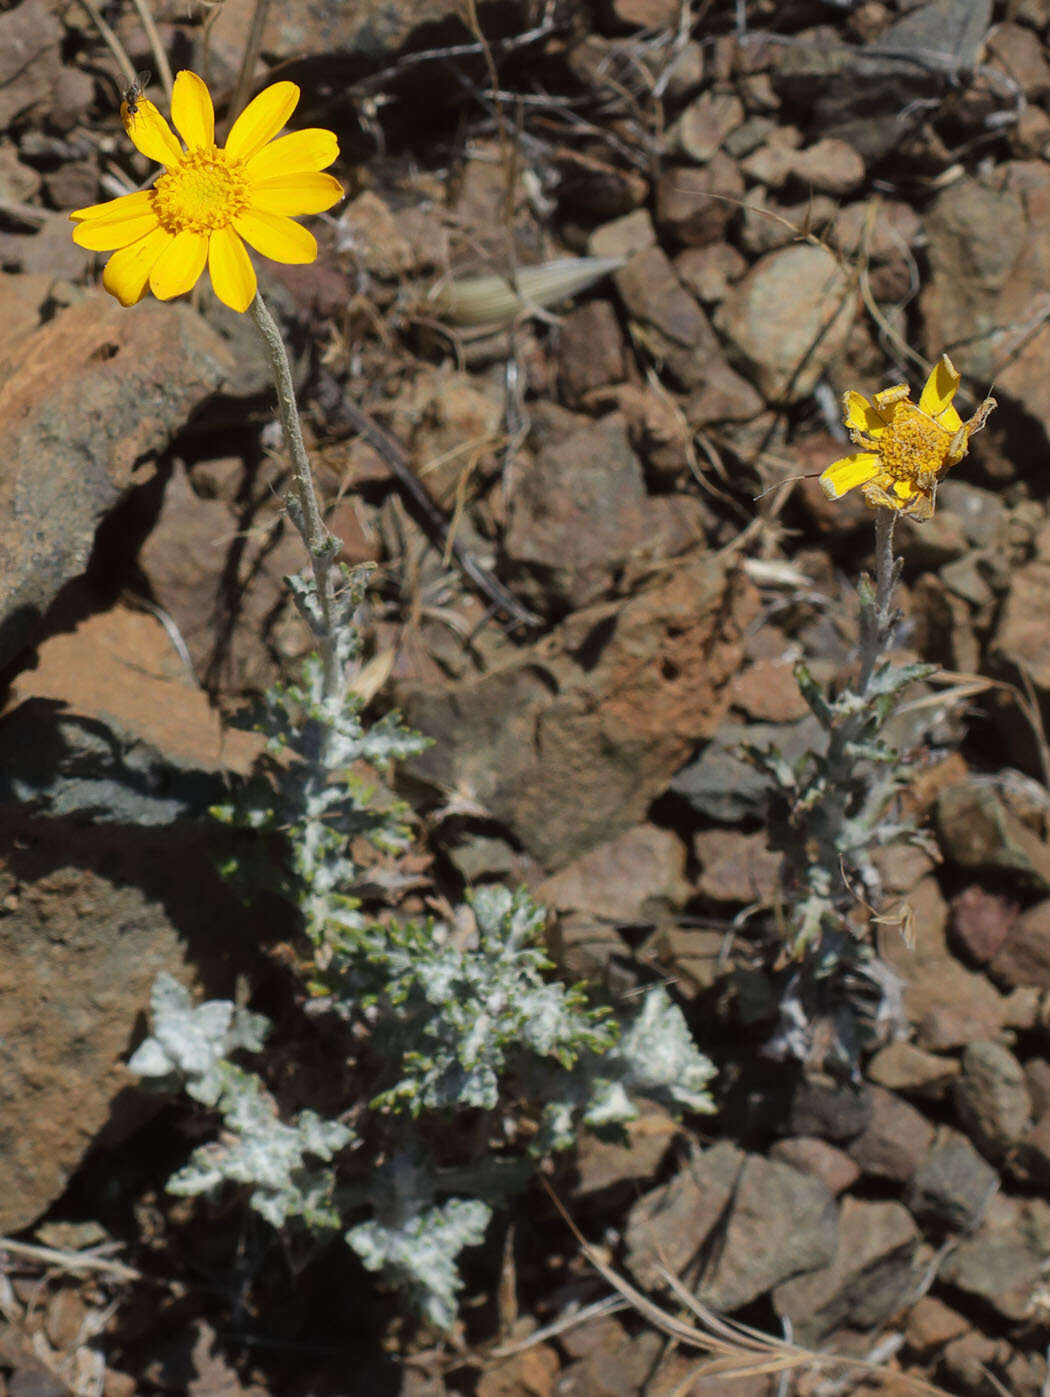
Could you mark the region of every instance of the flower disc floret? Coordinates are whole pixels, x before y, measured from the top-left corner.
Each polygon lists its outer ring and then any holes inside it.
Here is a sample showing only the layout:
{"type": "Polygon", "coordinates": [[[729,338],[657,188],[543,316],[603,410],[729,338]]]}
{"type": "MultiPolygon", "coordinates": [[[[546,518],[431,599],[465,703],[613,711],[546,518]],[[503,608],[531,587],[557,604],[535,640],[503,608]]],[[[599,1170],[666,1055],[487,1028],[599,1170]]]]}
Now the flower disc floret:
{"type": "Polygon", "coordinates": [[[181,162],[160,176],[153,187],[154,205],[158,223],[173,235],[188,229],[203,234],[231,224],[250,208],[250,187],[244,177],[240,162],[231,162],[223,153],[214,148],[210,151],[191,150],[181,162]]]}
{"type": "Polygon", "coordinates": [[[870,402],[853,389],[843,396],[844,422],[855,445],[863,448],[831,464],[819,478],[827,498],[835,500],[859,486],[868,505],[901,511],[920,521],[933,515],[937,485],[947,470],[966,455],[971,435],[980,429],[996,404],[994,399],[986,398],[967,422],[962,421],[953,403],[961,379],[947,355],[943,355],[926,381],[917,405],[911,402],[908,387],[899,384],[875,394],[870,402]]]}
{"type": "Polygon", "coordinates": [[[279,263],[309,263],[317,257],[317,241],[294,218],[327,210],[345,193],[337,179],[323,172],[340,154],[334,133],[321,128],[299,130],[275,139],[297,105],[301,90],[291,82],[277,82],[261,92],[235,121],[224,149],[214,142],[214,108],[207,87],[196,74],[184,70],[177,75],[172,90],[172,120],[181,142],[153,103],[140,97],[120,109],[125,128],[137,150],[166,167],[152,188],[73,212],[74,242],[87,249],[112,253],[103,272],[103,286],[124,305],[134,304],[149,291],[164,301],[191,290],[207,265],[216,296],[232,309],[245,312],[256,294],[256,275],[245,245],[279,263]]]}

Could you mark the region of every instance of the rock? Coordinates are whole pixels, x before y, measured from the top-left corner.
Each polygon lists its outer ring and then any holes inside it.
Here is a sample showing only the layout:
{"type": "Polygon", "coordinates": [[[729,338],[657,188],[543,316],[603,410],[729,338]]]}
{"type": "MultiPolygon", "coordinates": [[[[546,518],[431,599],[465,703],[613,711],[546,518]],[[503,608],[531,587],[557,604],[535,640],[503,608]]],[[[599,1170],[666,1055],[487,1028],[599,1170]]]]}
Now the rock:
{"type": "Polygon", "coordinates": [[[998,67],[1015,82],[1029,102],[1043,100],[1050,92],[1050,66],[1046,59],[1042,42],[1033,31],[1017,23],[1006,22],[996,25],[989,36],[988,47],[992,67],[998,67]]]}
{"type": "Polygon", "coordinates": [[[23,0],[0,14],[0,129],[11,130],[16,119],[34,110],[39,114],[50,108],[56,86],[63,72],[62,53],[64,30],[59,18],[47,0],[23,0]]]}
{"type": "Polygon", "coordinates": [[[811,712],[795,678],[793,663],[784,660],[759,659],[740,672],[731,685],[731,705],[751,720],[775,724],[796,722],[811,712]]]}
{"type": "Polygon", "coordinates": [[[948,910],[935,879],[923,879],[908,897],[917,933],[913,949],[898,938],[887,938],[882,954],[904,980],[904,1011],[906,1020],[914,1025],[917,1045],[933,1052],[960,1047],[977,1037],[991,1039],[997,1037],[1007,1018],[1006,1003],[984,976],[964,967],[948,950],[946,932],[948,910]]]}
{"type": "Polygon", "coordinates": [[[685,871],[686,849],[674,832],[642,824],[576,859],[537,887],[536,897],[554,910],[585,912],[617,924],[650,922],[659,912],[681,907],[691,894],[685,871]]]}
{"type": "MultiPolygon", "coordinates": [[[[1050,388],[1044,369],[1050,330],[1045,324],[1028,330],[1031,308],[1050,293],[1050,251],[1041,235],[1050,205],[1050,172],[1041,161],[1015,161],[1000,165],[988,179],[965,177],[940,192],[925,218],[931,276],[921,299],[928,345],[952,344],[955,366],[981,383],[995,378],[998,389],[1021,404],[1034,422],[1050,421],[1050,388]]],[[[1023,628],[1024,614],[1013,618],[1023,628]]]]}
{"type": "MultiPolygon", "coordinates": [[[[557,191],[559,202],[565,212],[576,214],[590,223],[624,216],[645,203],[650,191],[649,181],[635,169],[621,165],[568,145],[562,145],[552,151],[551,162],[558,179],[557,191]]],[[[634,3],[649,4],[651,0],[633,0],[634,3]]]]}
{"type": "Polygon", "coordinates": [[[710,160],[727,136],[744,122],[745,112],[743,104],[733,92],[705,91],[685,109],[669,133],[669,139],[676,144],[679,150],[690,159],[701,164],[710,160]]]}
{"type": "Polygon", "coordinates": [[[373,190],[365,190],[345,205],[339,213],[340,227],[347,242],[353,249],[355,262],[369,273],[382,279],[396,279],[419,269],[412,245],[400,230],[398,217],[373,190]]]}
{"type": "Polygon", "coordinates": [[[967,1139],[953,1131],[942,1134],[915,1172],[907,1196],[908,1208],[921,1222],[947,1228],[957,1232],[966,1232],[975,1226],[998,1185],[998,1177],[994,1168],[981,1157],[967,1139]]]}
{"type": "Polygon", "coordinates": [[[763,815],[768,793],[768,779],[738,753],[743,744],[762,750],[776,748],[790,763],[822,741],[822,729],[813,715],[798,723],[777,725],[724,722],[697,759],[677,774],[671,784],[671,791],[689,802],[696,811],[707,818],[733,825],[743,818],[763,815]]]}
{"type": "Polygon", "coordinates": [[[152,1109],[133,1093],[124,1062],[142,1022],[154,976],[163,969],[185,981],[193,978],[186,955],[204,956],[204,977],[212,994],[230,994],[233,979],[220,967],[232,943],[249,946],[258,933],[258,910],[248,914],[214,873],[215,832],[146,831],[127,824],[115,840],[113,831],[64,820],[29,822],[24,813],[9,807],[3,816],[0,939],[5,974],[0,993],[0,1094],[4,1115],[4,1171],[8,1185],[0,1202],[0,1229],[9,1234],[27,1227],[59,1197],[76,1168],[92,1146],[118,1146],[152,1109]]]}
{"type": "Polygon", "coordinates": [[[775,1142],[770,1149],[769,1158],[773,1161],[787,1164],[803,1173],[818,1177],[831,1194],[836,1196],[846,1191],[858,1180],[861,1171],[856,1162],[845,1152],[816,1137],[794,1137],[775,1142]]]}
{"type": "Polygon", "coordinates": [[[968,958],[976,964],[984,964],[991,960],[1004,943],[1018,914],[1018,904],[1012,900],[987,891],[978,885],[971,885],[953,898],[951,905],[950,937],[957,948],[963,950],[968,958]]]}
{"type": "Polygon", "coordinates": [[[829,1263],[835,1254],[837,1238],[836,1209],[832,1194],[815,1175],[802,1173],[788,1165],[749,1154],[742,1168],[729,1204],[728,1216],[715,1253],[704,1269],[697,1290],[700,1300],[720,1312],[733,1312],[799,1273],[810,1272],[829,1263]]]}
{"type": "Polygon", "coordinates": [[[549,1345],[536,1343],[485,1370],[478,1379],[476,1389],[477,1397],[552,1397],[561,1368],[561,1364],[557,1351],[549,1345]]]}
{"type": "Polygon", "coordinates": [[[799,1081],[792,1096],[787,1132],[792,1135],[813,1136],[828,1140],[839,1141],[852,1139],[865,1131],[871,1122],[873,1094],[870,1088],[847,1083],[838,1084],[826,1078],[803,1077],[799,1081]]]}
{"type": "Polygon", "coordinates": [[[928,1052],[914,1044],[898,1040],[879,1050],[868,1064],[867,1075],[872,1082],[893,1091],[910,1092],[933,1099],[944,1098],[952,1082],[961,1071],[958,1061],[928,1052]]]}
{"type": "Polygon", "coordinates": [[[621,256],[630,257],[656,245],[656,232],[648,209],[640,208],[602,225],[591,233],[588,243],[588,255],[599,257],[621,256]]]}
{"type": "Polygon", "coordinates": [[[710,829],[694,835],[694,850],[700,869],[696,885],[696,894],[712,901],[726,903],[772,905],[779,887],[783,854],[769,849],[767,835],[761,831],[750,834],[728,829],[710,829]]]}
{"type": "Polygon", "coordinates": [[[663,925],[656,928],[635,953],[640,963],[649,966],[669,983],[673,983],[678,994],[690,1001],[716,984],[725,975],[726,935],[721,931],[670,925],[663,925]]]}
{"type": "Polygon", "coordinates": [[[687,248],[674,259],[674,267],[679,279],[702,301],[715,303],[724,299],[733,283],[739,280],[748,269],[747,260],[729,243],[716,243],[701,247],[687,248]]]}
{"type": "Polygon", "coordinates": [[[919,1241],[919,1233],[907,1211],[897,1202],[865,1202],[847,1196],[840,1207],[837,1250],[831,1264],[778,1286],[772,1296],[777,1314],[792,1321],[795,1342],[814,1346],[840,1325],[866,1329],[883,1323],[902,1307],[917,1282],[911,1266],[919,1241]]]}
{"type": "Polygon", "coordinates": [[[549,867],[558,867],[645,819],[649,803],[661,793],[698,739],[714,731],[727,707],[727,683],[739,664],[739,633],[754,613],[755,597],[749,586],[726,575],[722,564],[704,555],[680,561],[672,572],[623,602],[578,612],[535,646],[516,650],[489,673],[460,680],[443,687],[404,686],[398,694],[409,724],[437,738],[436,745],[404,766],[403,773],[441,791],[468,789],[488,812],[512,831],[527,851],[549,867]]]}
{"type": "Polygon", "coordinates": [[[1038,1197],[1024,1201],[1000,1196],[993,1200],[977,1233],[962,1240],[941,1265],[940,1278],[989,1305],[1008,1321],[1019,1322],[1031,1317],[1037,1294],[1042,1289],[1045,1260],[1050,1243],[1050,1205],[1038,1197]]]}
{"type": "Polygon", "coordinates": [[[1043,991],[1050,990],[1050,898],[1036,903],[1021,913],[1012,924],[1002,945],[988,965],[989,974],[997,981],[1009,987],[1035,986],[1043,991]]]}
{"type": "Polygon", "coordinates": [[[698,1256],[708,1236],[721,1221],[740,1180],[748,1156],[727,1140],[696,1155],[666,1183],[643,1195],[631,1208],[624,1233],[625,1263],[638,1282],[647,1288],[661,1286],[660,1272],[663,1267],[679,1275],[698,1256]]]}
{"type": "Polygon", "coordinates": [[[775,88],[789,103],[807,110],[814,130],[849,142],[867,161],[879,160],[901,143],[900,112],[915,102],[935,99],[975,68],[990,21],[992,0],[934,0],[913,8],[867,44],[859,47],[844,44],[834,29],[823,27],[797,34],[773,73],[775,88]]]}
{"type": "Polygon", "coordinates": [[[625,418],[611,414],[541,448],[512,491],[504,548],[509,562],[508,574],[516,590],[529,605],[551,614],[587,607],[612,589],[615,577],[631,562],[656,561],[689,548],[701,534],[700,515],[680,509],[670,514],[661,500],[648,498],[642,468],[630,445],[625,418]]]}
{"type": "Polygon", "coordinates": [[[575,1151],[573,1197],[593,1200],[595,1195],[603,1194],[602,1206],[614,1206],[617,1200],[627,1203],[636,1195],[639,1187],[654,1176],[681,1127],[659,1106],[643,1106],[638,1117],[626,1124],[627,1143],[602,1140],[589,1133],[582,1134],[575,1151]]]}
{"type": "Polygon", "coordinates": [[[31,639],[44,612],[63,584],[83,572],[99,522],[141,476],[141,461],[160,452],[223,381],[231,363],[222,342],[188,306],[145,303],[131,315],[101,291],[64,310],[23,339],[15,366],[0,386],[0,511],[6,522],[0,545],[3,564],[0,592],[0,665],[9,662],[31,639]]]}
{"type": "Polygon", "coordinates": [[[969,1322],[961,1315],[935,1296],[927,1294],[921,1297],[909,1312],[905,1332],[908,1345],[924,1357],[954,1339],[968,1332],[970,1327],[969,1322]]]}
{"type": "Polygon", "coordinates": [[[847,276],[834,257],[822,247],[795,245],[777,250],[762,258],[730,293],[718,310],[718,324],[755,377],[759,387],[768,400],[777,404],[799,402],[809,394],[828,362],[843,351],[854,317],[856,299],[847,276]]]}
{"type": "Polygon", "coordinates": [[[1044,1188],[1050,1183],[1050,1109],[1035,1109],[1035,1123],[1025,1136],[1018,1148],[1016,1156],[1012,1162],[1020,1176],[1044,1188]]]}
{"type": "MultiPolygon", "coordinates": [[[[262,40],[263,50],[276,61],[294,60],[307,53],[338,56],[355,75],[391,65],[399,54],[420,48],[431,49],[463,37],[454,0],[421,0],[419,4],[401,5],[384,0],[369,0],[350,11],[337,4],[319,5],[306,12],[278,8],[269,12],[262,40]]],[[[250,0],[229,0],[229,9],[224,8],[211,29],[210,45],[215,57],[236,73],[253,12],[250,0]]],[[[476,18],[484,33],[495,39],[498,34],[523,32],[528,22],[516,6],[512,14],[500,14],[498,6],[482,0],[476,18]]],[[[440,103],[446,89],[458,95],[460,89],[457,83],[443,84],[439,77],[440,63],[432,63],[422,70],[419,64],[410,65],[405,82],[411,82],[413,91],[423,91],[431,103],[440,103]]]]}
{"type": "MultiPolygon", "coordinates": [[[[239,697],[246,690],[262,691],[279,676],[271,652],[275,622],[283,609],[292,610],[284,578],[307,567],[307,556],[299,537],[277,517],[261,515],[259,528],[246,538],[242,520],[225,502],[196,495],[182,466],[177,463],[165,487],[160,513],[138,556],[147,579],[150,597],[172,621],[188,652],[195,677],[210,688],[239,697]]],[[[310,644],[309,632],[298,622],[298,654],[310,644]]]]}
{"type": "Polygon", "coordinates": [[[1050,693],[1050,644],[1045,627],[1038,624],[1043,609],[1050,605],[1050,562],[1037,559],[1016,569],[1011,575],[1009,590],[992,641],[992,654],[997,662],[1027,675],[1041,694],[1050,693]]]}
{"type": "Polygon", "coordinates": [[[715,152],[703,167],[665,165],[657,183],[655,223],[662,232],[683,246],[703,246],[721,241],[745,194],[744,181],[735,160],[721,152],[715,152]]]}
{"type": "Polygon", "coordinates": [[[867,1126],[848,1146],[849,1155],[865,1174],[906,1183],[913,1175],[930,1147],[934,1137],[934,1129],[917,1110],[892,1092],[880,1087],[870,1087],[872,1114],[867,1126]]]}
{"type": "MultiPolygon", "coordinates": [[[[798,135],[795,131],[793,141],[773,143],[761,147],[744,161],[743,169],[748,178],[773,188],[781,188],[792,178],[802,183],[811,191],[842,197],[854,192],[863,182],[865,170],[864,161],[851,144],[832,138],[825,138],[804,149],[797,149],[798,135]]],[[[781,133],[792,128],[777,128],[781,133]]]]}
{"type": "Polygon", "coordinates": [[[660,248],[654,247],[634,255],[613,277],[635,332],[657,360],[665,363],[681,386],[688,389],[706,380],[710,373],[709,363],[722,357],[717,337],[699,305],[678,279],[671,262],[660,248]]]}
{"type": "Polygon", "coordinates": [[[625,346],[617,317],[609,302],[595,299],[571,311],[562,321],[558,344],[560,368],[559,379],[564,399],[569,406],[578,406],[596,389],[622,381],[626,372],[625,346]]]}
{"type": "Polygon", "coordinates": [[[17,675],[12,684],[0,737],[0,801],[39,802],[54,816],[74,815],[109,824],[153,826],[204,818],[210,805],[224,797],[226,769],[247,772],[262,743],[257,736],[236,731],[224,732],[217,713],[190,680],[165,628],[150,614],[119,609],[86,617],[69,630],[61,629],[40,646],[36,667],[17,675]]]}
{"type": "Polygon", "coordinates": [[[993,1161],[1002,1160],[1021,1139],[1028,1127],[1032,1105],[1021,1064],[1008,1049],[997,1043],[976,1041],[966,1045],[962,1057],[962,1074],[952,1089],[957,1112],[964,1129],[980,1150],[993,1161]]]}

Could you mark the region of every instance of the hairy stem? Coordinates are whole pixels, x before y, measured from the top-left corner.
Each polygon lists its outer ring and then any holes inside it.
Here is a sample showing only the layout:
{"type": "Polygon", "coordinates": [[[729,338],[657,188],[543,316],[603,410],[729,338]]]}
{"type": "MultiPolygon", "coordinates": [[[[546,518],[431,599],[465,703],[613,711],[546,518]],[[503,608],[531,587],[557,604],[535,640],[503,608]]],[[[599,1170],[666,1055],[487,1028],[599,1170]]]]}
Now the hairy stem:
{"type": "Polygon", "coordinates": [[[899,575],[899,567],[894,557],[893,542],[896,515],[894,511],[880,507],[875,512],[875,593],[873,607],[862,607],[860,644],[861,666],[855,691],[862,696],[866,693],[876,664],[890,645],[897,617],[893,604],[893,596],[899,575]]]}
{"type": "Polygon", "coordinates": [[[292,479],[286,504],[289,517],[301,536],[308,552],[316,584],[321,624],[313,627],[321,656],[324,676],[323,695],[326,701],[335,699],[340,692],[342,678],[337,655],[333,623],[335,599],[333,569],[335,541],[324,523],[318,503],[311,469],[303,438],[289,359],[279,329],[258,290],[248,310],[259,332],[271,364],[284,436],[291,460],[292,479]]]}

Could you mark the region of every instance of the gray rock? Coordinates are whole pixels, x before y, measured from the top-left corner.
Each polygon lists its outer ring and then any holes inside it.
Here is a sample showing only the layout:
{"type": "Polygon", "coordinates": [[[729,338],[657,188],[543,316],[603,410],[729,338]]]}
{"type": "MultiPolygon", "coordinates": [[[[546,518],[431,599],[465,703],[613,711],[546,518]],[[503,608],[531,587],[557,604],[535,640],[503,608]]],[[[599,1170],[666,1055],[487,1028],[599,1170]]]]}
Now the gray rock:
{"type": "Polygon", "coordinates": [[[773,74],[776,87],[790,100],[811,108],[813,126],[823,135],[845,139],[868,160],[881,158],[900,143],[902,128],[900,113],[916,100],[945,94],[958,83],[960,74],[972,72],[991,19],[991,0],[934,0],[906,14],[877,39],[861,47],[845,46],[833,31],[823,29],[798,36],[773,74]]]}
{"type": "Polygon", "coordinates": [[[855,316],[856,303],[847,274],[833,255],[823,247],[796,244],[773,251],[760,259],[720,305],[716,321],[738,355],[755,376],[758,387],[770,402],[782,403],[799,402],[810,393],[829,362],[843,351],[855,316]]]}
{"type": "Polygon", "coordinates": [[[698,1289],[699,1298],[719,1312],[733,1312],[792,1277],[828,1265],[836,1253],[837,1215],[834,1197],[821,1180],[787,1165],[753,1155],[747,1157],[734,1191],[725,1228],[713,1253],[713,1263],[705,1267],[698,1289]]]}
{"type": "Polygon", "coordinates": [[[917,1168],[907,1195],[908,1207],[918,1220],[962,1232],[974,1226],[998,1184],[998,1174],[978,1153],[965,1137],[952,1132],[948,1137],[938,1141],[917,1168]]]}
{"type": "Polygon", "coordinates": [[[911,1267],[919,1244],[919,1232],[907,1211],[897,1202],[865,1202],[847,1196],[843,1202],[839,1218],[838,1243],[835,1255],[829,1266],[779,1285],[772,1295],[776,1313],[791,1320],[796,1341],[809,1345],[819,1344],[831,1331],[843,1325],[860,1330],[878,1326],[906,1304],[918,1280],[911,1267]]]}
{"type": "Polygon", "coordinates": [[[962,1241],[947,1258],[941,1269],[940,1279],[987,1303],[1006,1319],[1017,1322],[1031,1317],[1036,1295],[1044,1286],[1045,1261],[1050,1243],[1050,1205],[1041,1199],[1020,1200],[1002,1197],[995,1200],[977,1235],[962,1241]]]}
{"type": "Polygon", "coordinates": [[[962,1075],[954,1085],[953,1093],[956,1109],[963,1127],[980,1150],[991,1160],[1001,1161],[1023,1137],[1032,1113],[1032,1103],[1021,1064],[1007,1048],[995,1042],[978,1041],[967,1045],[962,1054],[962,1075]]]}
{"type": "Polygon", "coordinates": [[[812,1136],[833,1141],[849,1140],[861,1134],[870,1125],[873,1107],[873,1093],[869,1087],[812,1078],[802,1078],[792,1096],[787,1133],[792,1135],[812,1136]]]}
{"type": "Polygon", "coordinates": [[[850,1143],[848,1150],[850,1156],[866,1174],[905,1182],[912,1177],[931,1145],[934,1135],[933,1127],[917,1110],[892,1092],[873,1086],[870,1090],[872,1110],[871,1119],[863,1132],[850,1143]]]}
{"type": "Polygon", "coordinates": [[[729,1142],[724,1141],[695,1156],[667,1183],[642,1196],[630,1210],[624,1235],[627,1267],[643,1287],[660,1286],[663,1266],[678,1275],[698,1257],[709,1235],[724,1218],[749,1156],[729,1142]]]}
{"type": "Polygon", "coordinates": [[[696,760],[679,772],[671,783],[671,790],[686,800],[703,816],[731,825],[746,817],[763,814],[768,794],[768,779],[740,755],[739,749],[744,745],[763,750],[775,748],[789,763],[823,741],[823,731],[815,717],[810,716],[797,723],[781,724],[746,724],[730,722],[722,724],[696,760]]]}

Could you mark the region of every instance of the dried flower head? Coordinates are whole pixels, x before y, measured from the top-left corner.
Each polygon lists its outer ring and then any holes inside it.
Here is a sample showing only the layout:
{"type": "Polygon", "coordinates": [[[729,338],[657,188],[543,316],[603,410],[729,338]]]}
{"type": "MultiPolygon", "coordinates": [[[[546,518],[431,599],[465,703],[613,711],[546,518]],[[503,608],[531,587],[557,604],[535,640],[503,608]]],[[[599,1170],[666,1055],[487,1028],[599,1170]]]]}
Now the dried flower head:
{"type": "Polygon", "coordinates": [[[859,485],[868,505],[900,511],[918,520],[926,520],[934,513],[936,488],[943,475],[966,455],[971,435],[980,429],[997,403],[987,397],[969,420],[963,423],[953,403],[961,378],[945,353],[929,375],[917,406],[911,402],[908,386],[896,385],[875,394],[871,402],[852,389],[843,398],[844,422],[855,445],[864,448],[833,463],[820,475],[820,483],[828,499],[836,500],[859,485]]]}
{"type": "Polygon", "coordinates": [[[321,172],[339,156],[335,134],[320,128],[299,130],[274,140],[297,106],[301,90],[293,82],[279,82],[264,89],[235,120],[224,149],[214,143],[214,107],[207,87],[196,74],[182,70],[175,79],[170,110],[181,144],[154,104],[139,94],[122,104],[121,115],[127,133],[139,151],[166,166],[152,188],[73,212],[75,243],[90,250],[113,252],[103,272],[103,286],[124,305],[135,304],[148,290],[164,301],[193,288],[207,264],[217,298],[236,311],[245,312],[256,294],[256,275],[244,243],[273,261],[308,264],[318,256],[314,235],[293,221],[293,217],[325,211],[343,197],[344,189],[334,177],[321,172]]]}

